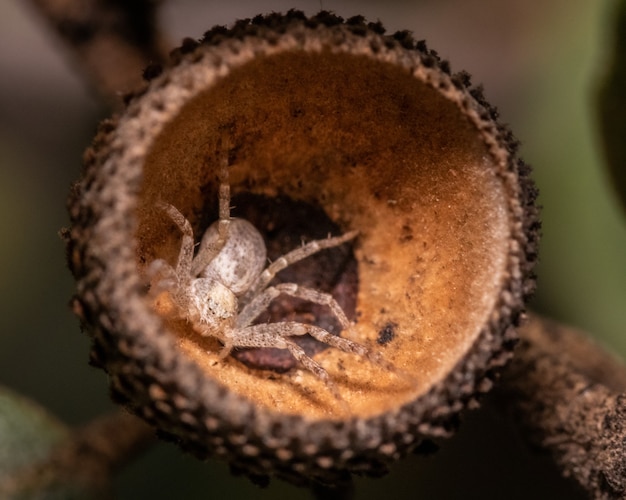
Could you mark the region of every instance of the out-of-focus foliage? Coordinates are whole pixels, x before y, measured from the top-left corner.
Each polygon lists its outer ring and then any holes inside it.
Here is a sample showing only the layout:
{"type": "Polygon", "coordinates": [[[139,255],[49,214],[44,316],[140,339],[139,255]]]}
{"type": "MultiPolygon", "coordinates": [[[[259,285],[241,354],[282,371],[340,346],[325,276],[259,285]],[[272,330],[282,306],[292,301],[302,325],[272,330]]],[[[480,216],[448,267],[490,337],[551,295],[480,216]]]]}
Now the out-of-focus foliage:
{"type": "Polygon", "coordinates": [[[9,478],[18,470],[28,465],[33,464],[46,457],[51,448],[67,436],[67,428],[43,409],[34,403],[23,398],[4,388],[0,387],[0,483],[9,478]]]}
{"type": "Polygon", "coordinates": [[[621,0],[616,11],[616,25],[614,35],[614,44],[612,48],[612,59],[607,69],[605,80],[602,86],[599,101],[599,105],[601,129],[601,138],[603,142],[607,160],[607,165],[611,173],[614,186],[621,199],[624,208],[626,211],[626,1],[621,0]]]}
{"type": "Polygon", "coordinates": [[[607,170],[601,146],[597,107],[599,85],[606,72],[612,50],[616,2],[579,2],[559,9],[559,16],[550,17],[551,28],[542,41],[544,50],[538,52],[538,66],[527,84],[526,108],[511,125],[523,143],[522,154],[533,165],[543,207],[543,237],[541,242],[538,292],[533,306],[545,315],[578,326],[594,335],[609,348],[626,358],[626,257],[626,223],[607,170]]]}
{"type": "Polygon", "coordinates": [[[0,498],[8,498],[15,500],[43,499],[48,500],[85,500],[96,497],[76,485],[63,481],[58,483],[53,476],[28,476],[24,473],[48,457],[51,450],[69,435],[69,429],[39,405],[16,394],[12,391],[0,386],[0,498]]]}

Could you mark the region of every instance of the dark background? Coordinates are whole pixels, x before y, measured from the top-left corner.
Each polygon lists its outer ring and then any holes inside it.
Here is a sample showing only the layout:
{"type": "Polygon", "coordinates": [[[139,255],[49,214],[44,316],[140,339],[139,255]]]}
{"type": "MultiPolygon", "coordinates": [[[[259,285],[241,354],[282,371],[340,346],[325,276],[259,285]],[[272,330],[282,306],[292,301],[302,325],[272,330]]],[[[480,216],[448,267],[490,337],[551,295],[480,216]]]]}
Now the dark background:
{"type": "MultiPolygon", "coordinates": [[[[534,309],[592,332],[605,345],[626,358],[626,226],[604,169],[598,138],[595,99],[611,39],[612,0],[425,0],[409,2],[380,1],[250,1],[230,2],[182,0],[162,3],[161,20],[174,45],[184,36],[198,37],[213,24],[231,24],[235,19],[297,7],[311,15],[323,7],[345,17],[361,14],[371,21],[381,20],[388,30],[408,29],[451,62],[453,70],[467,69],[485,88],[486,97],[501,110],[501,119],[510,125],[523,144],[522,157],[534,167],[544,209],[539,291],[533,305],[534,309]]],[[[79,174],[81,155],[106,112],[87,88],[72,60],[47,26],[24,0],[4,0],[0,5],[0,382],[40,402],[68,424],[80,424],[111,408],[104,374],[87,366],[88,343],[66,305],[74,289],[57,231],[66,224],[65,199],[70,184],[79,174]]],[[[397,498],[549,498],[574,496],[545,459],[523,446],[518,435],[496,413],[485,411],[469,414],[458,435],[433,457],[405,459],[385,479],[357,479],[357,499],[397,498]]],[[[167,444],[160,444],[122,473],[115,486],[119,498],[240,498],[309,498],[311,493],[274,480],[269,489],[259,490],[243,478],[232,477],[222,463],[201,464],[167,444]]]]}

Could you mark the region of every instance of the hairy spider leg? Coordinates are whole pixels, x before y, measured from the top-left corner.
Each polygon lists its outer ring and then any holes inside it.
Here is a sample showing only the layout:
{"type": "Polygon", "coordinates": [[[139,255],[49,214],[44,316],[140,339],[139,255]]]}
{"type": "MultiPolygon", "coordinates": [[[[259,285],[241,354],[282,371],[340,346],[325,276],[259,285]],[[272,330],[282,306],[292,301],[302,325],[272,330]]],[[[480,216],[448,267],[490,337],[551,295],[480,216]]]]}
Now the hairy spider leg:
{"type": "Polygon", "coordinates": [[[350,414],[350,409],[347,403],[341,395],[335,383],[333,382],[328,373],[320,364],[314,361],[311,357],[307,356],[304,350],[296,343],[290,340],[286,340],[286,347],[295,359],[306,369],[312,373],[325,384],[336,400],[340,402],[345,412],[350,414]]]}
{"type": "Polygon", "coordinates": [[[354,238],[358,235],[358,231],[354,230],[343,235],[319,240],[312,241],[298,248],[291,251],[272,262],[259,276],[252,285],[249,291],[243,297],[241,301],[245,305],[252,300],[264,290],[277,273],[289,266],[322,250],[338,246],[354,238]]]}
{"type": "MultiPolygon", "coordinates": [[[[415,384],[415,379],[411,374],[399,369],[394,365],[386,360],[379,352],[372,351],[363,345],[341,337],[332,334],[323,328],[313,325],[303,325],[307,333],[317,340],[347,353],[351,353],[367,359],[381,368],[394,374],[404,379],[411,384],[415,384]]],[[[295,357],[301,363],[320,378],[326,382],[326,379],[320,376],[317,371],[305,365],[302,359],[295,357]]],[[[299,330],[295,330],[290,335],[302,335],[299,330]]],[[[320,366],[324,373],[328,376],[324,369],[320,366]]],[[[312,359],[307,357],[312,362],[316,364],[312,359]]],[[[332,391],[332,386],[327,383],[332,391]]],[[[289,346],[287,348],[293,353],[289,346]]]]}
{"type": "Polygon", "coordinates": [[[164,259],[156,259],[149,264],[146,274],[150,288],[150,294],[155,295],[163,291],[178,287],[179,279],[174,269],[164,259]]]}
{"type": "MultiPolygon", "coordinates": [[[[267,288],[247,305],[246,305],[237,318],[236,327],[240,329],[247,329],[252,321],[262,312],[267,309],[272,300],[283,294],[302,299],[318,304],[328,306],[341,324],[343,330],[348,329],[351,325],[342,308],[330,294],[321,292],[292,283],[285,283],[267,288]]],[[[314,325],[302,324],[307,330],[302,333],[287,332],[286,336],[300,335],[307,333],[319,341],[348,353],[352,353],[365,358],[384,369],[413,380],[411,376],[398,369],[384,358],[380,353],[372,351],[363,345],[342,337],[335,335],[320,327],[314,325]]]]}
{"type": "Polygon", "coordinates": [[[274,286],[268,287],[243,308],[238,316],[236,324],[236,328],[244,328],[249,326],[261,313],[267,309],[272,301],[282,294],[301,299],[328,307],[344,329],[349,328],[350,323],[343,310],[334,298],[330,294],[321,292],[307,287],[303,287],[293,283],[284,283],[274,286]]]}
{"type": "Polygon", "coordinates": [[[363,345],[342,337],[333,334],[322,328],[311,324],[307,333],[317,340],[347,353],[351,353],[367,359],[371,362],[386,370],[413,381],[413,377],[396,368],[393,364],[389,362],[378,352],[372,351],[363,345]]]}
{"type": "Polygon", "coordinates": [[[174,222],[182,233],[182,237],[180,249],[174,269],[175,274],[179,277],[183,277],[191,279],[190,272],[193,258],[194,248],[194,240],[193,231],[189,222],[178,209],[172,205],[162,202],[158,202],[157,206],[167,213],[167,214],[174,222]]]}
{"type": "Polygon", "coordinates": [[[218,175],[220,183],[219,186],[219,201],[218,238],[212,245],[202,248],[193,260],[191,268],[191,277],[197,277],[217,255],[222,249],[227,242],[230,223],[230,190],[228,166],[229,162],[227,145],[228,141],[224,136],[219,140],[218,149],[221,149],[218,175]]]}
{"type": "MultiPolygon", "coordinates": [[[[232,345],[225,346],[229,352],[234,347],[271,347],[288,350],[300,364],[323,382],[337,400],[341,402],[348,412],[349,408],[326,370],[305,353],[301,347],[287,337],[304,335],[311,332],[311,328],[325,331],[320,328],[297,322],[280,322],[278,323],[269,323],[250,326],[238,331],[236,342],[232,345]]],[[[327,332],[330,336],[338,338],[327,332]]]]}

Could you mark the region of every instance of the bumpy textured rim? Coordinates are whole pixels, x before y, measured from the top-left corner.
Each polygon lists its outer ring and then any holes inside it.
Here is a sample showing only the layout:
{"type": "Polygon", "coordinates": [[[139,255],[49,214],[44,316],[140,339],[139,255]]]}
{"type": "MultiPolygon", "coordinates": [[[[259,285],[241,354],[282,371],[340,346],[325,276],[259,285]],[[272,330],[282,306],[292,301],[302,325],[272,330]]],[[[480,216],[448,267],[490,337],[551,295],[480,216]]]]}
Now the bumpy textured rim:
{"type": "Polygon", "coordinates": [[[239,21],[232,29],[214,28],[199,42],[187,40],[173,55],[172,67],[162,73],[160,68],[147,68],[145,75],[150,82],[144,90],[129,98],[127,110],[121,119],[104,122],[85,160],[84,178],[75,185],[69,204],[72,226],[68,242],[68,259],[79,284],[74,308],[93,339],[92,362],[109,372],[113,396],[187,450],[200,457],[223,456],[235,467],[258,479],[273,474],[295,482],[311,479],[332,483],[346,478],[351,472],[375,474],[385,472],[388,464],[415,448],[425,439],[446,436],[454,429],[458,412],[475,401],[476,395],[489,389],[497,369],[507,362],[517,337],[515,330],[526,297],[534,288],[532,269],[535,260],[539,226],[535,204],[536,191],[529,177],[530,169],[516,157],[517,143],[509,131],[497,122],[497,112],[483,99],[481,90],[472,87],[467,73],[451,74],[448,66],[421,42],[415,43],[407,31],[386,37],[380,24],[366,23],[360,16],[346,21],[325,12],[310,19],[298,12],[239,21]],[[142,176],[142,163],[150,141],[185,102],[229,71],[257,57],[292,50],[318,51],[322,49],[343,53],[356,54],[402,66],[455,104],[479,130],[499,170],[498,174],[509,192],[512,228],[507,267],[509,278],[497,304],[472,349],[449,376],[411,404],[372,418],[343,421],[309,421],[301,417],[280,415],[254,405],[207,378],[199,368],[175,350],[174,339],[145,303],[137,270],[133,237],[137,225],[135,213],[142,176]],[[124,146],[117,138],[118,129],[136,137],[132,147],[124,146]],[[174,95],[166,89],[177,86],[174,95]],[[138,116],[144,126],[137,128],[138,116]]]}

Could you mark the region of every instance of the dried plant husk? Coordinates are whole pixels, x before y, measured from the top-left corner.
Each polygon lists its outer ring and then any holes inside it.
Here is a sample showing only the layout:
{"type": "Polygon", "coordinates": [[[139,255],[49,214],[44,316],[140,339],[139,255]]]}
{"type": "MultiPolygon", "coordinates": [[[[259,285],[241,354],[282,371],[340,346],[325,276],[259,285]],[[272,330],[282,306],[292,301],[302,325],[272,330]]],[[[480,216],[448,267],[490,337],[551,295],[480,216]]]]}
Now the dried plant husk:
{"type": "MultiPolygon", "coordinates": [[[[113,397],[198,457],[219,456],[257,480],[273,474],[296,482],[310,480],[333,483],[357,473],[376,475],[426,440],[451,435],[460,412],[491,386],[499,368],[509,360],[525,298],[532,292],[539,226],[530,169],[516,156],[517,142],[465,73],[451,74],[447,63],[404,31],[387,37],[382,27],[357,17],[345,20],[324,12],[310,19],[294,11],[237,22],[232,29],[214,28],[199,42],[186,40],[167,68],[148,68],[148,85],[130,98],[124,114],[103,124],[85,159],[85,171],[69,199],[72,227],[68,234],[68,259],[79,284],[74,307],[93,339],[92,362],[109,373],[113,397]],[[350,410],[346,412],[322,381],[298,367],[283,369],[270,352],[268,362],[253,359],[251,365],[233,357],[219,359],[219,342],[197,336],[186,322],[169,320],[146,296],[145,267],[156,258],[176,259],[181,234],[155,205],[159,200],[173,204],[190,220],[197,238],[216,217],[220,137],[228,133],[233,204],[260,228],[272,253],[293,249],[283,239],[315,238],[356,229],[360,235],[331,278],[316,276],[327,264],[303,263],[289,278],[332,291],[357,324],[342,334],[381,353],[398,371],[387,370],[356,355],[329,348],[315,354],[315,360],[326,368],[350,410]]],[[[307,315],[282,302],[271,314],[271,322],[287,312],[307,315]]]]}

